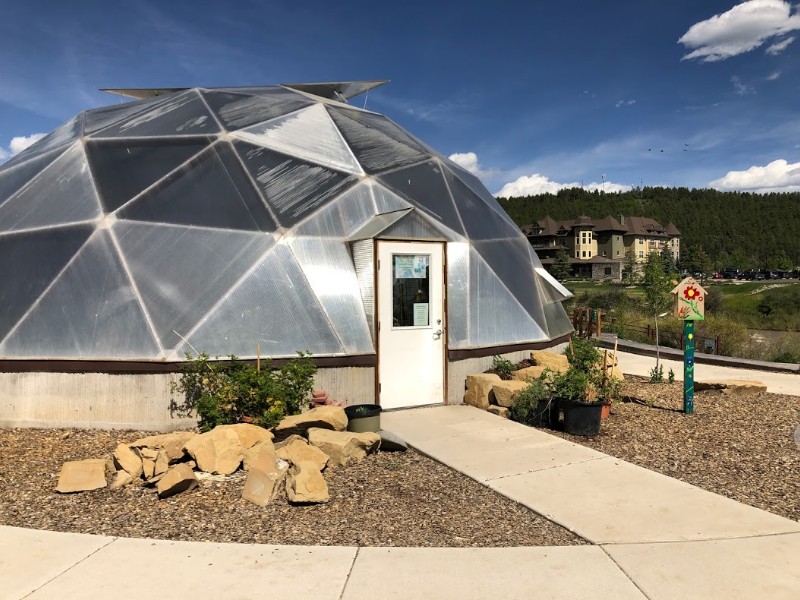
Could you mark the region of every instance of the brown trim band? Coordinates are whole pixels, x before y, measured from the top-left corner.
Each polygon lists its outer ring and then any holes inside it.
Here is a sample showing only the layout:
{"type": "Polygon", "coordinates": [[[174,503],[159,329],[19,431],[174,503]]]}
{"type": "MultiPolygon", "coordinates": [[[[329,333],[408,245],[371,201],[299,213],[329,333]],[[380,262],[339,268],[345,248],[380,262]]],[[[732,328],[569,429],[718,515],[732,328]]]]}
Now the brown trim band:
{"type": "Polygon", "coordinates": [[[448,361],[454,361],[491,356],[519,351],[530,350],[544,350],[559,344],[568,342],[570,338],[570,333],[563,336],[549,341],[539,342],[530,342],[518,344],[487,347],[470,349],[456,350],[452,349],[448,351],[448,361]]]}
{"type": "MultiPolygon", "coordinates": [[[[0,360],[0,372],[14,373],[19,372],[80,373],[148,374],[149,373],[172,373],[179,372],[184,362],[113,361],[27,360],[0,360]]],[[[376,356],[372,354],[334,357],[311,357],[318,368],[355,367],[376,367],[376,356]]],[[[275,358],[270,360],[272,365],[279,366],[288,362],[291,358],[275,358]]],[[[255,365],[257,361],[253,359],[244,359],[243,363],[255,365]]],[[[261,362],[267,362],[265,357],[261,362]]]]}

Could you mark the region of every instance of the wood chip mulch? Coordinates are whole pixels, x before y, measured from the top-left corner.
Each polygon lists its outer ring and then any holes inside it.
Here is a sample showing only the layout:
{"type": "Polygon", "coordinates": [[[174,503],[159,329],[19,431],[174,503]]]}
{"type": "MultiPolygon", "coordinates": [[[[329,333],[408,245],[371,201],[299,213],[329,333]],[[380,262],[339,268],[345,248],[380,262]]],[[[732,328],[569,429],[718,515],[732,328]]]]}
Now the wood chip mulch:
{"type": "Polygon", "coordinates": [[[600,435],[589,438],[573,436],[558,431],[553,434],[752,506],[795,520],[800,520],[800,449],[793,436],[800,423],[800,397],[767,393],[727,395],[719,391],[695,392],[694,415],[683,414],[683,383],[652,384],[644,377],[627,376],[622,390],[626,400],[613,404],[610,418],[603,421],[600,435]]]}
{"type": "Polygon", "coordinates": [[[155,490],[133,484],[115,492],[108,489],[65,495],[54,492],[60,468],[64,461],[109,457],[118,442],[132,441],[147,432],[68,430],[0,429],[0,525],[114,536],[199,541],[278,544],[436,547],[476,547],[570,545],[585,543],[581,538],[467,477],[412,450],[405,453],[378,452],[359,463],[324,471],[332,500],[327,504],[291,507],[283,496],[263,509],[241,499],[246,473],[239,472],[220,481],[204,480],[197,489],[158,501],[155,490]]]}

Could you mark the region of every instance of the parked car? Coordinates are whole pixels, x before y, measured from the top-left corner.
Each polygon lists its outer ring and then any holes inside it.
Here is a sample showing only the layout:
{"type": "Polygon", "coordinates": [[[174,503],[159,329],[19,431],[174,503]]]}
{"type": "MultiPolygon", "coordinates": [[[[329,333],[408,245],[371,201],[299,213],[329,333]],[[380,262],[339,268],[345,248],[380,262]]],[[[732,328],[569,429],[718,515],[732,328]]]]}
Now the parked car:
{"type": "Polygon", "coordinates": [[[712,274],[712,279],[718,280],[720,279],[724,279],[724,277],[722,273],[716,272],[712,274]]]}
{"type": "Polygon", "coordinates": [[[751,269],[744,272],[744,279],[749,280],[766,280],[766,274],[763,270],[759,269],[751,269]]]}
{"type": "Polygon", "coordinates": [[[737,268],[730,267],[723,269],[722,274],[724,278],[729,279],[741,279],[743,274],[742,275],[742,271],[737,268]]]}

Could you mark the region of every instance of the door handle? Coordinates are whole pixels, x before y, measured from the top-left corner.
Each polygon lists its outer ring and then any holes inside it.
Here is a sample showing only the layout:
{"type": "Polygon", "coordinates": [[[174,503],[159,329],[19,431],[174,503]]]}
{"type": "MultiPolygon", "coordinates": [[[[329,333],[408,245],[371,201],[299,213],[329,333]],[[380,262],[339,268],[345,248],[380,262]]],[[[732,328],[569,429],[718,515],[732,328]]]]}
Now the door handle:
{"type": "Polygon", "coordinates": [[[434,340],[438,340],[441,336],[443,332],[443,330],[441,329],[439,329],[433,332],[433,338],[434,340]]]}

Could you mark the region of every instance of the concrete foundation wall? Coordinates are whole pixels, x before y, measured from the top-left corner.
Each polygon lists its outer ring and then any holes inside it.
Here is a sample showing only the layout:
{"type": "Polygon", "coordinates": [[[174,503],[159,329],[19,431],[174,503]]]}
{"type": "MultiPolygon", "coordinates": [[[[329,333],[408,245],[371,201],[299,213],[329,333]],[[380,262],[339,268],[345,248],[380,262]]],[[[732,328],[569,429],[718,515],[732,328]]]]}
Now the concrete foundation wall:
{"type": "MultiPolygon", "coordinates": [[[[171,396],[170,383],[178,380],[178,375],[166,373],[151,374],[61,373],[26,372],[22,373],[0,373],[0,427],[131,429],[151,431],[168,431],[195,427],[198,421],[193,418],[172,418],[169,408],[171,396]]],[[[319,368],[315,381],[315,389],[324,389],[332,399],[348,404],[374,403],[374,368],[319,368]]]]}
{"type": "MultiPolygon", "coordinates": [[[[458,361],[451,361],[448,366],[448,391],[447,404],[463,404],[467,375],[484,372],[492,366],[493,355],[479,358],[471,358],[458,361]]],[[[499,355],[515,363],[531,357],[531,350],[523,350],[499,355]]],[[[566,347],[567,343],[563,343],[546,350],[551,352],[562,353],[566,347]]]]}

